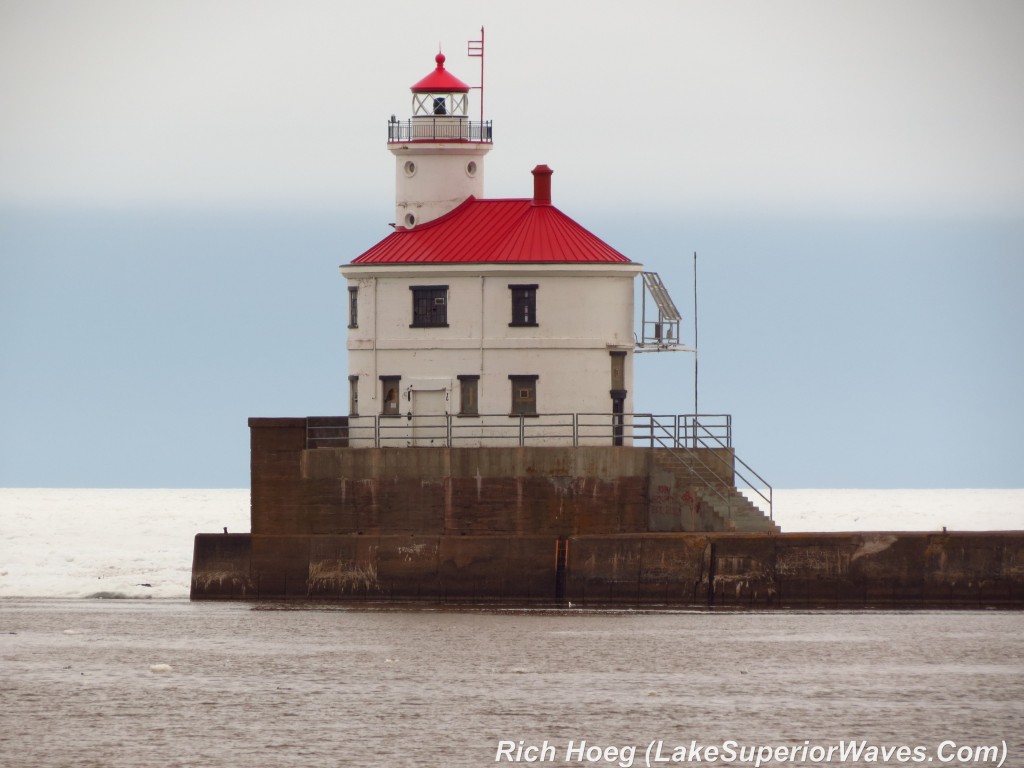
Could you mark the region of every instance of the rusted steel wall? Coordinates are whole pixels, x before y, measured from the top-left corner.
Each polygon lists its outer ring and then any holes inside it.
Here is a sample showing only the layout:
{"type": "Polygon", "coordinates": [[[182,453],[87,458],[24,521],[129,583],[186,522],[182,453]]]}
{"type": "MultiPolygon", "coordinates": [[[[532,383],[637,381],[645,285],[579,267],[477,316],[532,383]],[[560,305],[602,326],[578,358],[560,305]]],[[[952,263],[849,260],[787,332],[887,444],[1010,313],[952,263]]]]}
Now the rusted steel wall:
{"type": "Polygon", "coordinates": [[[201,534],[196,537],[192,586],[193,599],[279,599],[467,601],[547,604],[703,607],[1024,607],[1024,532],[985,533],[687,534],[616,534],[567,537],[538,536],[356,535],[288,536],[201,534]]]}
{"type": "Polygon", "coordinates": [[[195,599],[261,599],[405,600],[693,606],[1024,606],[1024,533],[961,533],[729,534],[739,518],[723,519],[701,501],[703,492],[732,488],[732,451],[702,451],[684,460],[664,451],[631,447],[401,448],[384,449],[306,448],[306,419],[251,419],[252,534],[199,534],[195,542],[192,594],[195,599]]]}
{"type": "Polygon", "coordinates": [[[303,599],[353,601],[370,600],[406,600],[496,602],[553,602],[556,579],[556,538],[541,536],[372,536],[350,535],[328,536],[283,536],[233,535],[232,546],[225,548],[226,535],[198,534],[195,541],[191,599],[303,599]]]}
{"type": "Polygon", "coordinates": [[[991,605],[1024,606],[1024,532],[966,533],[882,533],[816,534],[670,534],[629,537],[581,537],[569,540],[566,597],[578,603],[655,602],[701,605],[759,607],[784,606],[954,606],[991,605]]]}
{"type": "Polygon", "coordinates": [[[251,419],[251,531],[259,535],[429,534],[486,535],[570,535],[638,532],[650,530],[724,530],[726,523],[697,500],[697,485],[732,486],[732,450],[701,450],[702,459],[691,463],[656,449],[619,447],[401,448],[305,448],[306,419],[294,419],[251,419]],[[651,518],[649,500],[654,492],[658,495],[657,515],[651,518]]]}

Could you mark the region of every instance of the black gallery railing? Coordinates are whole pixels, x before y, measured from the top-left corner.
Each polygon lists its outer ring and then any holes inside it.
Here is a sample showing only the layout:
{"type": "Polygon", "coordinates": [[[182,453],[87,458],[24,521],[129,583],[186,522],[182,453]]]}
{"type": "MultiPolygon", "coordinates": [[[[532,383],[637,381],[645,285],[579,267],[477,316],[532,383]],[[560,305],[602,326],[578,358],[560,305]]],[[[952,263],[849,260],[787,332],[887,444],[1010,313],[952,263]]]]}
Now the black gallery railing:
{"type": "Polygon", "coordinates": [[[393,143],[417,141],[462,141],[478,143],[493,143],[492,121],[477,122],[463,118],[443,117],[422,117],[403,121],[388,121],[388,142],[393,143]]]}

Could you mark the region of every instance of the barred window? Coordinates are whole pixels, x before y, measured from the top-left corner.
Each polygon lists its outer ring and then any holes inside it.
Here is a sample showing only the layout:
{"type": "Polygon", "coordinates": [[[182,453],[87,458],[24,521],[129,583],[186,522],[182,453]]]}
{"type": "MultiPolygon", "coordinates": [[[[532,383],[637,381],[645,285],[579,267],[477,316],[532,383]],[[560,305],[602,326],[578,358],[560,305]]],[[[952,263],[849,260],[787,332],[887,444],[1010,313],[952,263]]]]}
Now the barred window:
{"type": "Polygon", "coordinates": [[[537,284],[530,285],[509,285],[511,293],[512,319],[509,325],[514,327],[531,326],[537,326],[536,298],[537,284]]]}
{"type": "Polygon", "coordinates": [[[348,328],[358,328],[358,287],[349,287],[349,321],[348,328]]]}
{"type": "Polygon", "coordinates": [[[448,286],[411,286],[413,301],[413,319],[410,327],[447,327],[447,302],[448,286]]]}

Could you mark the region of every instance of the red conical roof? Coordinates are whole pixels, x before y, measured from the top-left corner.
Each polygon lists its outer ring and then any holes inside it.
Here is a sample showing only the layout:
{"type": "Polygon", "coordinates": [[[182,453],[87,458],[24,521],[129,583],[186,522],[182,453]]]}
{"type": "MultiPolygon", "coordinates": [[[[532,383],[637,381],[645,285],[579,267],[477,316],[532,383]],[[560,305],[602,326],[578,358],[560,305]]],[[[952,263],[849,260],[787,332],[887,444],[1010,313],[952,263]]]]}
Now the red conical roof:
{"type": "Polygon", "coordinates": [[[468,93],[470,86],[449,73],[444,67],[445,58],[444,54],[439,52],[435,57],[436,69],[411,87],[412,93],[428,93],[453,92],[468,93]]]}

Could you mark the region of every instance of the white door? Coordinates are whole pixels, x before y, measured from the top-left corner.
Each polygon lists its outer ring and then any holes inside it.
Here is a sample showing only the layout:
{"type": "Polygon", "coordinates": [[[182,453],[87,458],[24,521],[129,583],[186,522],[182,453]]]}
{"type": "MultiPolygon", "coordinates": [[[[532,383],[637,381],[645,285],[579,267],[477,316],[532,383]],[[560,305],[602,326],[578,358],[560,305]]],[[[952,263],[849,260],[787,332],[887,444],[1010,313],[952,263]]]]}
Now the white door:
{"type": "Polygon", "coordinates": [[[447,390],[412,390],[412,412],[413,444],[417,446],[447,446],[447,432],[448,394],[447,390]]]}

